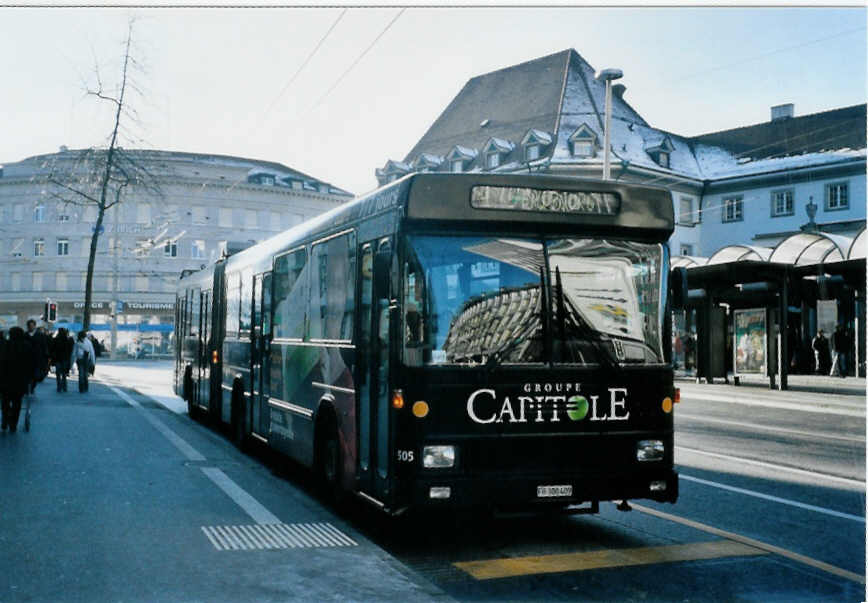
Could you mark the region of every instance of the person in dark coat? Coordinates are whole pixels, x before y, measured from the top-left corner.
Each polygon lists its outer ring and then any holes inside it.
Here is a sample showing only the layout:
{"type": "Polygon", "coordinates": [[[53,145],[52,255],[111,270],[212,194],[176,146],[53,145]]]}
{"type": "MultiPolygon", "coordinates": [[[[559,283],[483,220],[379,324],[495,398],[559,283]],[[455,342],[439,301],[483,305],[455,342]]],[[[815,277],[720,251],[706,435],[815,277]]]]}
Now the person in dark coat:
{"type": "Polygon", "coordinates": [[[830,374],[830,376],[834,376],[845,377],[847,373],[847,361],[848,345],[846,332],[843,326],[838,324],[832,336],[833,358],[830,374]]]}
{"type": "Polygon", "coordinates": [[[71,361],[74,341],[66,329],[61,327],[52,341],[52,362],[55,366],[57,386],[57,392],[67,392],[67,380],[68,374],[71,368],[71,361]]]}
{"type": "Polygon", "coordinates": [[[48,339],[43,330],[37,329],[35,320],[31,319],[27,321],[27,335],[32,345],[36,360],[31,382],[28,393],[34,393],[37,383],[41,382],[47,374],[48,370],[49,357],[48,348],[48,339]]]}
{"type": "Polygon", "coordinates": [[[819,329],[812,341],[811,345],[815,358],[815,370],[816,374],[825,374],[828,370],[830,359],[830,355],[828,343],[828,339],[825,337],[823,329],[819,329]]]}
{"type": "Polygon", "coordinates": [[[9,332],[9,339],[5,345],[4,353],[5,357],[2,367],[2,381],[5,385],[6,394],[3,398],[2,419],[2,430],[8,427],[11,433],[16,432],[23,396],[29,392],[37,366],[37,357],[31,340],[20,327],[12,327],[9,332]]]}

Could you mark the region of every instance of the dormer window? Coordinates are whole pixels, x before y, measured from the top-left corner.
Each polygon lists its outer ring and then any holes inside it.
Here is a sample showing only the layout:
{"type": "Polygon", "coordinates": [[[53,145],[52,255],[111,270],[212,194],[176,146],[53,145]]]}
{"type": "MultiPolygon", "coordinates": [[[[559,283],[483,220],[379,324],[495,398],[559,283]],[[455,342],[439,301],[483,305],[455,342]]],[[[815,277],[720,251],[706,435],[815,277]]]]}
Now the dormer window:
{"type": "Polygon", "coordinates": [[[532,128],[526,132],[520,143],[524,149],[524,156],[525,162],[530,162],[538,159],[544,154],[544,149],[550,146],[553,140],[552,135],[547,132],[532,128]]]}
{"type": "Polygon", "coordinates": [[[661,167],[669,168],[669,160],[670,154],[667,152],[659,152],[657,162],[661,167]]]}
{"type": "Polygon", "coordinates": [[[669,135],[662,134],[646,142],[644,149],[652,159],[656,163],[660,166],[669,169],[671,154],[674,150],[674,146],[669,135]]]}
{"type": "Polygon", "coordinates": [[[591,158],[595,157],[598,137],[596,132],[585,123],[583,123],[575,130],[568,140],[571,156],[578,158],[591,158]]]}
{"type": "Polygon", "coordinates": [[[540,156],[540,145],[530,145],[525,148],[526,161],[529,162],[538,159],[540,156]]]}
{"type": "Polygon", "coordinates": [[[446,156],[446,160],[449,161],[450,171],[454,173],[460,173],[465,171],[473,160],[477,157],[477,150],[457,145],[455,145],[446,156]]]}
{"type": "Polygon", "coordinates": [[[515,144],[507,140],[491,137],[483,148],[485,159],[485,165],[487,169],[493,169],[500,166],[504,157],[514,150],[515,144]]]}
{"type": "Polygon", "coordinates": [[[273,186],[275,183],[275,176],[271,175],[264,174],[260,176],[260,185],[273,186]]]}
{"type": "Polygon", "coordinates": [[[413,163],[414,170],[421,173],[427,173],[437,171],[442,164],[444,160],[442,156],[425,153],[421,153],[413,163]]]}

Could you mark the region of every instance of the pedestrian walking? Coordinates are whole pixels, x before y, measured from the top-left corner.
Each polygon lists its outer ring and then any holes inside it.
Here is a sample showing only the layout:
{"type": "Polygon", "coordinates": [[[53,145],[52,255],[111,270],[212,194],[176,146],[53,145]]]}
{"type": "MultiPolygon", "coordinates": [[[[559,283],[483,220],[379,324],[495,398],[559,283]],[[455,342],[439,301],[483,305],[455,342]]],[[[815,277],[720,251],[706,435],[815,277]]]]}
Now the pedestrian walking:
{"type": "Polygon", "coordinates": [[[31,343],[36,360],[36,364],[33,371],[30,385],[28,389],[29,394],[35,393],[36,385],[44,379],[48,372],[49,353],[48,352],[48,340],[43,329],[36,329],[36,320],[30,319],[26,322],[27,330],[27,336],[31,343]]]}
{"type": "Polygon", "coordinates": [[[57,387],[57,392],[67,392],[67,380],[72,361],[72,354],[74,346],[74,340],[69,334],[66,328],[60,327],[52,341],[52,362],[55,368],[57,387]]]}
{"type": "Polygon", "coordinates": [[[823,329],[819,329],[811,343],[812,350],[814,351],[815,363],[815,374],[825,374],[828,366],[829,351],[828,342],[824,334],[823,329]]]}
{"type": "Polygon", "coordinates": [[[829,375],[834,376],[845,377],[847,373],[847,358],[848,346],[847,335],[842,325],[838,324],[832,336],[832,344],[834,352],[832,365],[829,375]]]}
{"type": "Polygon", "coordinates": [[[2,430],[9,429],[12,433],[16,432],[23,396],[29,392],[37,366],[37,359],[32,342],[20,327],[12,327],[9,332],[9,340],[5,342],[3,363],[0,367],[2,374],[0,380],[4,385],[4,391],[2,409],[2,430]]]}
{"type": "Polygon", "coordinates": [[[79,387],[79,393],[86,393],[88,390],[88,378],[95,365],[95,355],[93,346],[84,330],[77,333],[77,340],[74,345],[71,357],[74,361],[77,367],[79,387]]]}

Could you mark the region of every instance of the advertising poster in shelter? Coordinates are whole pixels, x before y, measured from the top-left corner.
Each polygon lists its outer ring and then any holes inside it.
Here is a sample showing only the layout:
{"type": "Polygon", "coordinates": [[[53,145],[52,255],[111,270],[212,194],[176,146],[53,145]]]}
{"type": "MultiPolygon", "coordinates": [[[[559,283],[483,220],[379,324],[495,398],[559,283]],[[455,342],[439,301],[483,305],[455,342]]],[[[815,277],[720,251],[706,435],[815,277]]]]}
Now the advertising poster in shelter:
{"type": "Polygon", "coordinates": [[[735,310],[734,315],[735,326],[734,331],[734,374],[766,374],[766,309],[755,309],[735,310]]]}
{"type": "Polygon", "coordinates": [[[823,330],[827,339],[834,332],[837,324],[837,301],[833,299],[831,300],[817,300],[817,328],[823,330]]]}

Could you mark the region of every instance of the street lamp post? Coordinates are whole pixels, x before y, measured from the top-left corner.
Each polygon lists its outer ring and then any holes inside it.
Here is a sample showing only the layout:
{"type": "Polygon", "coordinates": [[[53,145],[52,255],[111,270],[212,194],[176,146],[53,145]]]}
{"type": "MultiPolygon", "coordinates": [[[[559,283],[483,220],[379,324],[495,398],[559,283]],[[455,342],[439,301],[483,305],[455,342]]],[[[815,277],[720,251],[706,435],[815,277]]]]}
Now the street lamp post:
{"type": "Polygon", "coordinates": [[[610,68],[602,70],[596,77],[596,79],[605,81],[605,105],[604,138],[604,152],[603,175],[603,180],[609,180],[611,176],[610,171],[610,153],[611,139],[610,135],[611,113],[612,81],[623,77],[623,72],[619,69],[610,68]]]}

